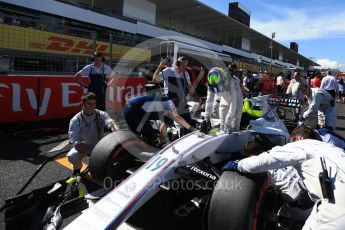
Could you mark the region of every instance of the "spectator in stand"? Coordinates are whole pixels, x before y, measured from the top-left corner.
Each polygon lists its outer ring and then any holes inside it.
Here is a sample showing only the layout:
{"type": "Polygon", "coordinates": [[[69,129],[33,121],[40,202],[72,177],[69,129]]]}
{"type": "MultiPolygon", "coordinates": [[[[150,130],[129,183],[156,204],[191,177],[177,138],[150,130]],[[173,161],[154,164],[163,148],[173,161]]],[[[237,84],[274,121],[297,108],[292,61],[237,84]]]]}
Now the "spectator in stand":
{"type": "Polygon", "coordinates": [[[339,87],[339,99],[341,103],[345,103],[345,84],[343,78],[341,78],[338,83],[339,87]]]}
{"type": "Polygon", "coordinates": [[[318,70],[316,70],[315,73],[315,77],[313,79],[312,84],[312,88],[320,88],[321,82],[321,72],[318,70]]]}
{"type": "Polygon", "coordinates": [[[284,85],[284,79],[283,74],[281,71],[277,77],[276,82],[277,90],[277,94],[283,96],[285,92],[284,85]]]}
{"type": "Polygon", "coordinates": [[[332,95],[333,99],[335,99],[336,94],[339,90],[338,87],[338,83],[336,77],[332,76],[332,74],[331,70],[327,70],[326,72],[326,76],[322,79],[321,83],[320,88],[324,89],[329,93],[332,95]]]}
{"type": "Polygon", "coordinates": [[[107,80],[115,75],[113,71],[110,66],[109,66],[104,63],[105,59],[101,52],[94,52],[91,59],[92,64],[87,65],[74,76],[75,80],[79,83],[81,87],[87,88],[87,92],[93,92],[97,97],[97,104],[96,102],[97,109],[105,111],[105,99],[106,89],[108,85],[107,80]],[[90,84],[88,84],[81,79],[82,76],[88,76],[90,84]]]}

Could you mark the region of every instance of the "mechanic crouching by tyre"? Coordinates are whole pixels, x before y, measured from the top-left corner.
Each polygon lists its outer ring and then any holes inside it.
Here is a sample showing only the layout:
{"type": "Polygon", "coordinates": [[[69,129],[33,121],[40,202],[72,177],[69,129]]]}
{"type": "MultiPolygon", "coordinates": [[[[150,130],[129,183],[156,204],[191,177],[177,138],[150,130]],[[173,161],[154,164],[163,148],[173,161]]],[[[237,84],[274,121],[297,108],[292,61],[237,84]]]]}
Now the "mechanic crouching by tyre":
{"type": "Polygon", "coordinates": [[[153,128],[150,122],[152,120],[159,120],[164,121],[160,128],[159,141],[161,146],[165,144],[165,129],[161,127],[166,123],[166,120],[170,120],[175,121],[183,127],[191,131],[195,131],[197,130],[186,121],[183,117],[178,114],[174,104],[168,97],[165,96],[148,95],[144,96],[140,96],[129,99],[126,103],[123,109],[124,116],[128,126],[135,133],[142,135],[143,140],[148,142],[149,144],[153,144],[157,139],[157,134],[153,128]]]}
{"type": "Polygon", "coordinates": [[[336,109],[334,105],[333,98],[326,90],[319,88],[310,88],[310,91],[308,97],[309,108],[303,113],[299,120],[299,123],[308,126],[312,128],[316,128],[317,124],[322,127],[332,130],[334,130],[336,126],[336,121],[337,117],[336,113],[336,109]],[[324,120],[322,117],[319,116],[324,116],[324,120]]]}
{"type": "Polygon", "coordinates": [[[345,223],[345,151],[331,144],[319,141],[316,133],[311,129],[306,128],[304,132],[293,133],[290,138],[291,143],[281,146],[277,146],[268,151],[257,156],[253,156],[239,161],[230,161],[223,167],[223,171],[237,171],[245,173],[257,173],[292,166],[296,169],[303,181],[310,197],[315,203],[312,211],[305,223],[303,229],[319,229],[329,230],[334,229],[344,229],[345,223]]]}
{"type": "Polygon", "coordinates": [[[82,159],[85,157],[90,155],[93,149],[99,140],[103,137],[104,133],[104,128],[109,128],[112,132],[118,129],[113,119],[111,119],[107,113],[103,111],[95,109],[97,97],[94,93],[88,92],[81,97],[82,108],[81,112],[77,114],[70,120],[69,129],[69,139],[73,146],[73,148],[68,152],[67,156],[69,161],[73,167],[73,175],[79,174],[82,167],[82,159]]]}

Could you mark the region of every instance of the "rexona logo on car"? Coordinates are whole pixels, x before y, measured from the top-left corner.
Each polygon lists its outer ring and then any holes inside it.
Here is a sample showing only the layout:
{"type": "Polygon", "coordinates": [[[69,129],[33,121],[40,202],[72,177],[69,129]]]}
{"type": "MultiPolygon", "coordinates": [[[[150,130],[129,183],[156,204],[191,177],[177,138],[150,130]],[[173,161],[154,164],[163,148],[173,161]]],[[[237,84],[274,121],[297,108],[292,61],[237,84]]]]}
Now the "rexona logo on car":
{"type": "MultiPolygon", "coordinates": [[[[75,81],[74,76],[32,76],[0,75],[0,106],[2,113],[0,113],[0,123],[10,123],[20,121],[30,121],[56,119],[66,118],[77,113],[80,109],[80,102],[82,94],[86,92],[86,89],[82,88],[75,81]]],[[[109,100],[117,113],[122,110],[122,106],[128,98],[138,95],[144,94],[145,79],[140,77],[118,77],[107,91],[109,100]]]]}
{"type": "Polygon", "coordinates": [[[213,175],[204,171],[193,165],[187,165],[187,167],[186,165],[187,169],[191,171],[201,175],[212,180],[216,180],[217,179],[216,176],[213,175]]]}

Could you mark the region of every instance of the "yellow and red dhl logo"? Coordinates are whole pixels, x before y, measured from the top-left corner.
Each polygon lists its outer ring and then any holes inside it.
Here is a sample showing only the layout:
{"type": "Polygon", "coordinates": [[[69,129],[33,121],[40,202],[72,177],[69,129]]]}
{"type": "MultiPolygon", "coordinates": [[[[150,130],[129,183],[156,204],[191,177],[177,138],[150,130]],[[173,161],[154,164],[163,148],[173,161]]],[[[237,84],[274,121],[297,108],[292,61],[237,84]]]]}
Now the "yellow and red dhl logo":
{"type": "MultiPolygon", "coordinates": [[[[87,56],[91,54],[93,50],[93,40],[82,38],[38,30],[30,28],[26,28],[4,24],[0,24],[0,48],[40,52],[58,53],[61,54],[78,55],[87,56]]],[[[150,61],[151,54],[150,50],[139,48],[134,48],[116,44],[112,44],[112,59],[118,59],[123,58],[127,60],[140,61],[150,61]]],[[[103,53],[107,58],[109,55],[109,43],[97,41],[96,44],[96,50],[103,53]]]]}
{"type": "MultiPolygon", "coordinates": [[[[60,37],[54,36],[50,36],[48,39],[48,44],[39,43],[35,42],[29,42],[29,48],[44,49],[53,51],[68,52],[68,53],[83,54],[89,55],[92,53],[93,49],[93,42],[83,41],[75,41],[71,39],[60,37]]],[[[101,44],[97,44],[96,42],[96,50],[103,53],[104,56],[109,56],[109,51],[108,53],[109,45],[101,44]]]]}

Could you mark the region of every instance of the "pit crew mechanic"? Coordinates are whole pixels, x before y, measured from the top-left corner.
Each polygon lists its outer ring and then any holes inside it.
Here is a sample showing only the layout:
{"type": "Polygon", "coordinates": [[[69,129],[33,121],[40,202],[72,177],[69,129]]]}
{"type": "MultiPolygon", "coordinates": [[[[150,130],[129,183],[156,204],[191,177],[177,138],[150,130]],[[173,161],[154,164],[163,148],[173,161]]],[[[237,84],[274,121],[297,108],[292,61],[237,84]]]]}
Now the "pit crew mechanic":
{"type": "MultiPolygon", "coordinates": [[[[231,130],[240,130],[240,126],[242,114],[243,106],[243,91],[244,91],[242,83],[241,85],[241,80],[240,78],[241,72],[237,70],[237,68],[236,64],[233,64],[228,66],[229,71],[232,76],[232,80],[233,80],[236,92],[236,101],[230,104],[236,108],[234,114],[229,113],[225,121],[226,125],[229,121],[231,125],[231,130]]],[[[233,111],[231,107],[229,111],[233,111]]]]}
{"type": "Polygon", "coordinates": [[[314,131],[312,130],[303,136],[299,135],[292,135],[290,139],[291,142],[283,146],[277,146],[268,151],[257,156],[253,156],[239,161],[230,161],[224,166],[223,170],[232,170],[247,173],[255,173],[282,168],[289,166],[293,166],[297,171],[299,175],[302,179],[310,196],[315,203],[312,211],[305,223],[303,229],[343,229],[345,223],[345,151],[331,144],[319,141],[314,131]],[[320,183],[319,178],[321,173],[325,173],[320,162],[320,158],[324,161],[330,175],[326,174],[329,178],[329,184],[320,183]]]}
{"type": "Polygon", "coordinates": [[[335,129],[336,125],[337,116],[336,115],[336,109],[333,103],[333,98],[326,90],[319,88],[310,88],[310,92],[308,96],[309,107],[303,114],[300,118],[300,123],[304,123],[304,124],[316,129],[317,123],[322,126],[331,130],[335,129]],[[325,121],[323,125],[323,118],[319,114],[324,114],[325,121]]]}
{"type": "Polygon", "coordinates": [[[79,83],[81,87],[87,88],[87,92],[93,92],[97,97],[97,101],[96,108],[105,111],[105,100],[106,88],[111,82],[107,83],[107,78],[113,77],[115,74],[109,65],[104,64],[105,59],[101,52],[93,52],[91,59],[93,63],[88,65],[87,65],[74,76],[75,80],[79,83]],[[82,81],[81,76],[88,76],[90,82],[88,85],[86,82],[82,81]]]}
{"type": "Polygon", "coordinates": [[[220,127],[220,131],[223,132],[228,132],[231,128],[231,123],[236,114],[236,111],[238,111],[243,108],[241,103],[241,108],[237,108],[237,91],[234,78],[233,79],[234,72],[237,67],[235,64],[231,64],[229,69],[227,69],[231,72],[226,74],[226,77],[223,84],[223,91],[219,93],[221,98],[220,101],[219,111],[220,127]]]}
{"type": "MultiPolygon", "coordinates": [[[[151,124],[150,125],[150,120],[160,120],[164,122],[164,117],[168,117],[172,119],[185,128],[191,131],[195,131],[196,129],[186,121],[183,117],[178,114],[174,104],[167,96],[146,95],[144,96],[140,96],[129,99],[124,106],[123,111],[127,124],[132,131],[143,136],[143,138],[151,143],[157,139],[157,136],[151,124]]],[[[159,139],[162,145],[165,141],[165,134],[164,130],[160,130],[160,134],[159,139]]],[[[162,126],[159,128],[162,129],[162,126]]]]}
{"type": "Polygon", "coordinates": [[[114,120],[109,117],[108,113],[100,110],[95,109],[97,97],[94,93],[88,92],[81,97],[82,106],[82,110],[71,119],[69,125],[69,139],[73,146],[73,148],[68,152],[67,156],[69,161],[73,167],[73,174],[79,174],[82,167],[82,159],[90,154],[97,143],[104,135],[104,127],[109,129],[112,131],[119,130],[114,120]]]}
{"type": "MultiPolygon", "coordinates": [[[[193,86],[191,84],[190,76],[186,70],[185,70],[189,63],[187,58],[183,56],[180,56],[177,61],[173,67],[169,67],[162,70],[167,65],[168,59],[165,59],[161,61],[153,76],[152,83],[158,83],[163,80],[164,84],[164,95],[174,102],[176,108],[178,112],[185,120],[195,126],[195,121],[192,120],[187,104],[187,99],[186,99],[188,92],[192,95],[195,95],[195,91],[193,86]]],[[[202,68],[199,74],[203,74],[202,68]]]]}
{"type": "MultiPolygon", "coordinates": [[[[191,116],[187,103],[187,94],[194,95],[192,96],[198,97],[195,92],[195,88],[191,83],[190,76],[186,70],[189,62],[187,58],[181,55],[177,60],[173,67],[164,68],[168,65],[169,59],[167,58],[161,61],[158,67],[154,73],[152,81],[154,83],[164,82],[164,95],[168,97],[175,105],[177,111],[179,115],[183,117],[188,123],[195,127],[197,122],[191,116]],[[161,69],[166,68],[163,70],[161,69]]],[[[165,121],[160,128],[161,135],[165,134],[167,130],[167,127],[174,125],[173,121],[167,117],[165,117],[165,121]]],[[[198,79],[204,74],[204,69],[200,68],[198,79]]]]}

